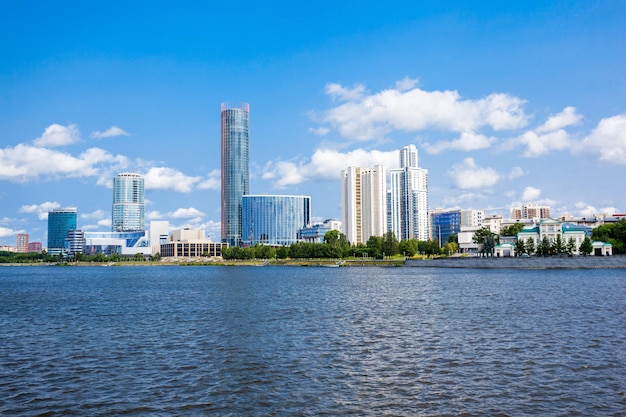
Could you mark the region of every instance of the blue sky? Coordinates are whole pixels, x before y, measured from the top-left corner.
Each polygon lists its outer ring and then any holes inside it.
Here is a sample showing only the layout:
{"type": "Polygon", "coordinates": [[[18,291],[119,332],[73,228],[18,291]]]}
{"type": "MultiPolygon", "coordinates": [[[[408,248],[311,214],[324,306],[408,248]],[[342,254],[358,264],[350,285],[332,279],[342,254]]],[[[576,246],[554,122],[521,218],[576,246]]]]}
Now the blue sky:
{"type": "Polygon", "coordinates": [[[120,172],[138,172],[146,177],[147,218],[170,221],[172,227],[204,227],[214,240],[219,239],[220,103],[251,103],[251,193],[310,195],[316,219],[340,218],[339,171],[348,165],[396,167],[398,149],[413,142],[419,149],[419,165],[429,170],[430,208],[474,208],[507,215],[510,207],[525,202],[551,205],[555,215],[626,212],[626,24],[626,1],[499,1],[391,2],[316,1],[304,6],[286,2],[104,2],[3,2],[0,6],[0,182],[0,244],[15,245],[15,233],[24,232],[46,245],[47,213],[50,208],[77,207],[79,228],[110,231],[113,177],[120,172]]]}

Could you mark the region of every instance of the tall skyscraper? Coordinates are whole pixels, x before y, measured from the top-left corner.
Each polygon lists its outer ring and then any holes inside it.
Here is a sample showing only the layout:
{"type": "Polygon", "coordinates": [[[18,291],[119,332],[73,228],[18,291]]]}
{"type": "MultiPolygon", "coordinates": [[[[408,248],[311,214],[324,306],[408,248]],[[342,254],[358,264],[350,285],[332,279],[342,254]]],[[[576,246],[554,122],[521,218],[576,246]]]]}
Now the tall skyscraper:
{"type": "Polygon", "coordinates": [[[48,253],[55,255],[68,251],[68,231],[76,229],[77,219],[77,212],[76,208],[66,208],[64,209],[57,209],[53,210],[48,213],[48,253]]]}
{"type": "Polygon", "coordinates": [[[114,178],[113,187],[112,232],[144,231],[145,227],[144,183],[144,179],[139,174],[133,173],[120,173],[114,178]]]}
{"type": "Polygon", "coordinates": [[[341,172],[342,184],[342,227],[348,241],[353,244],[366,243],[371,236],[384,236],[387,228],[386,221],[386,185],[386,170],[382,165],[378,165],[372,169],[368,169],[356,167],[349,167],[341,172]]]}
{"type": "Polygon", "coordinates": [[[242,197],[249,194],[249,138],[250,126],[249,113],[250,109],[248,103],[242,103],[240,108],[231,108],[226,104],[222,104],[221,109],[221,240],[231,246],[240,246],[242,238],[242,197]]]}
{"type": "Polygon", "coordinates": [[[387,196],[388,207],[387,212],[388,230],[392,231],[399,240],[415,239],[425,241],[429,239],[428,196],[428,170],[418,167],[418,151],[414,145],[408,145],[400,150],[400,169],[390,170],[390,189],[387,196]]]}

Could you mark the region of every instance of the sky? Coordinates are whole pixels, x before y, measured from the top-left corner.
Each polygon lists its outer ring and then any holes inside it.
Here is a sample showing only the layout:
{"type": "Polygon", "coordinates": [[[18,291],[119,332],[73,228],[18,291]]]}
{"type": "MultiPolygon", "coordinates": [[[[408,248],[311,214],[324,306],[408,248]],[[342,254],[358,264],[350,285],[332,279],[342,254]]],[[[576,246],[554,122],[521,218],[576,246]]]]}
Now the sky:
{"type": "Polygon", "coordinates": [[[30,241],[47,242],[47,212],[54,208],[77,207],[79,228],[89,232],[111,230],[112,180],[119,172],[137,172],[145,176],[146,220],[168,220],[172,228],[204,228],[213,240],[220,239],[220,104],[250,103],[250,144],[251,194],[311,195],[314,220],[340,219],[340,171],[348,166],[399,166],[398,149],[410,144],[418,146],[420,167],[429,169],[429,208],[485,209],[487,213],[508,216],[510,207],[528,203],[551,206],[553,216],[626,213],[626,2],[620,0],[548,1],[363,1],[270,2],[93,2],[75,1],[39,2],[25,0],[0,3],[0,171],[0,245],[15,245],[16,233],[30,233],[30,241]]]}

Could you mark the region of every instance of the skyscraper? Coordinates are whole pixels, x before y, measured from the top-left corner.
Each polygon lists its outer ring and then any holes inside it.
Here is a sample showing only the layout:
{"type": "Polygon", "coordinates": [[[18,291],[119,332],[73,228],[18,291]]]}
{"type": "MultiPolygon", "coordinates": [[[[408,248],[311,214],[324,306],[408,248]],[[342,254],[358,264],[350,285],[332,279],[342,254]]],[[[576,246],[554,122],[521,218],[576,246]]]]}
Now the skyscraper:
{"type": "Polygon", "coordinates": [[[369,168],[349,167],[341,172],[342,184],[342,227],[348,241],[353,244],[366,243],[371,236],[384,236],[386,229],[386,214],[385,187],[386,179],[385,168],[381,165],[377,165],[373,169],[369,168]]]}
{"type": "Polygon", "coordinates": [[[249,104],[243,102],[239,108],[231,108],[226,104],[222,104],[221,109],[221,240],[231,246],[240,246],[242,237],[242,196],[249,194],[249,133],[250,129],[249,114],[249,104]]]}
{"type": "Polygon", "coordinates": [[[139,174],[133,173],[120,173],[114,178],[113,187],[112,232],[144,231],[145,227],[144,185],[144,180],[139,174]]]}
{"type": "Polygon", "coordinates": [[[53,210],[48,213],[48,253],[56,255],[67,251],[68,231],[76,229],[77,219],[77,212],[76,208],[67,208],[63,209],[57,209],[53,210]]]}
{"type": "Polygon", "coordinates": [[[428,224],[428,170],[418,167],[418,151],[414,145],[408,145],[400,150],[400,169],[390,170],[390,189],[387,197],[388,207],[387,212],[388,230],[392,231],[399,240],[415,239],[425,241],[429,239],[428,224]]]}

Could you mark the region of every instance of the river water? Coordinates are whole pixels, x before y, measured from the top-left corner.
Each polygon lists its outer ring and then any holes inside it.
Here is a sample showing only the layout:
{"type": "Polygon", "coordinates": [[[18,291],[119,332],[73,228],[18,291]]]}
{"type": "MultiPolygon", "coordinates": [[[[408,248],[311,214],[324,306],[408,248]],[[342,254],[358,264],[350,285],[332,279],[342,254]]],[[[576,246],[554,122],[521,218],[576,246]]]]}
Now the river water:
{"type": "Polygon", "coordinates": [[[570,270],[488,270],[423,268],[223,267],[4,267],[0,268],[0,414],[13,416],[102,415],[151,416],[243,415],[250,416],[345,416],[539,415],[562,416],[626,415],[626,272],[618,269],[570,270]]]}

